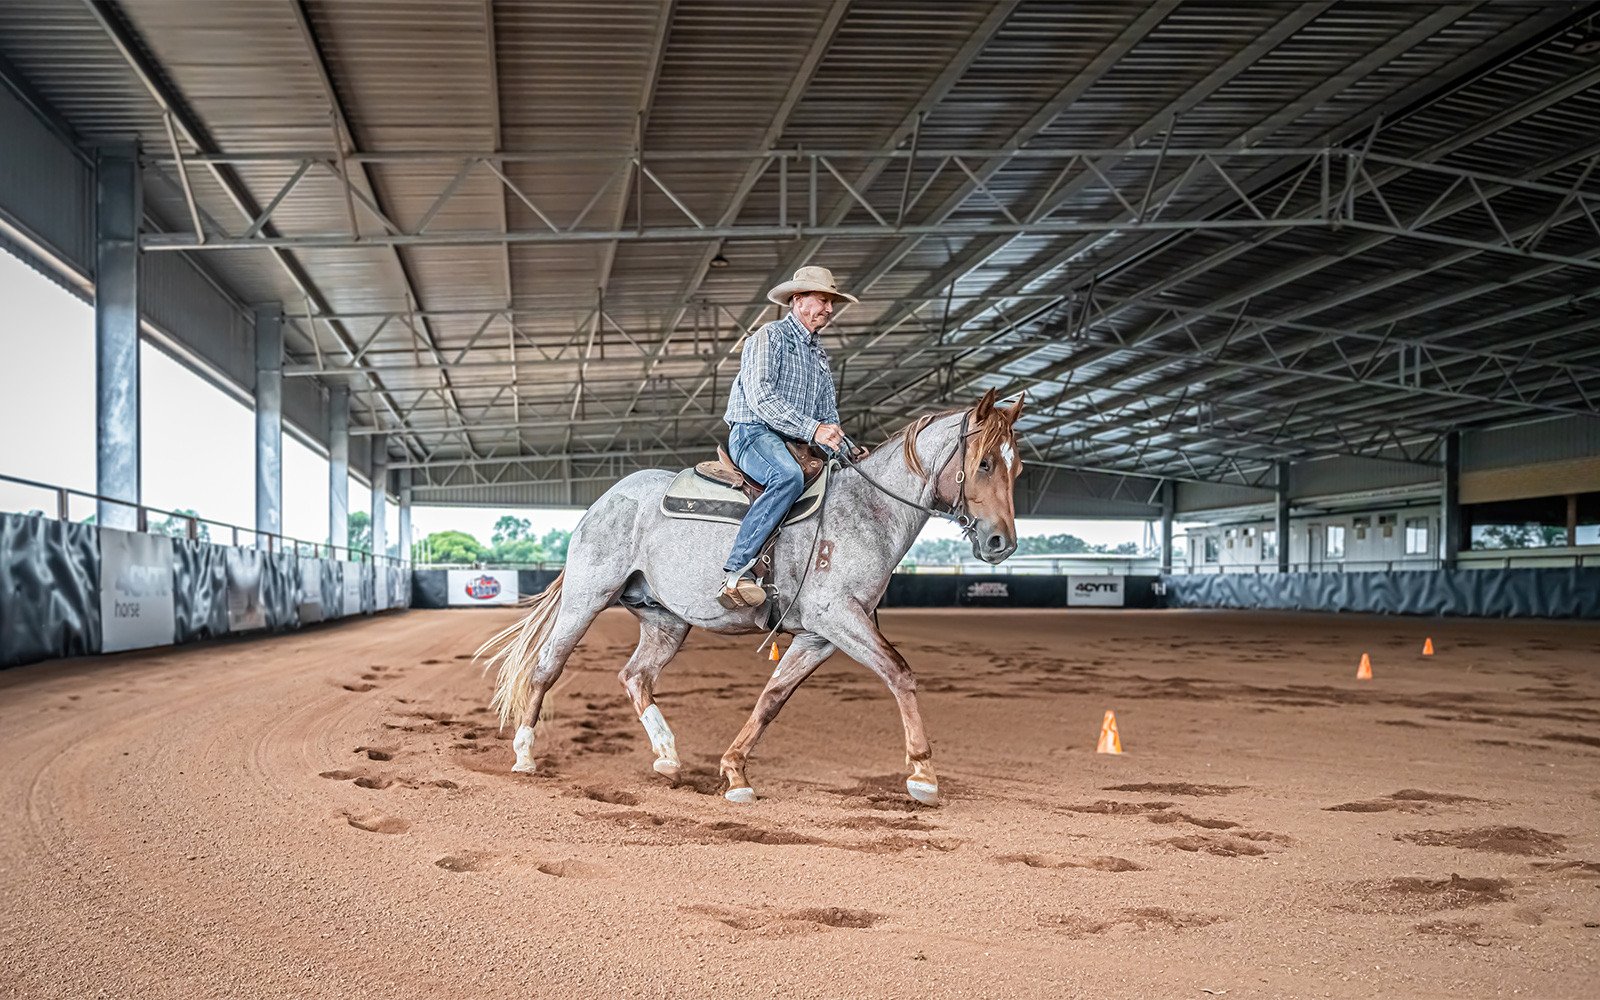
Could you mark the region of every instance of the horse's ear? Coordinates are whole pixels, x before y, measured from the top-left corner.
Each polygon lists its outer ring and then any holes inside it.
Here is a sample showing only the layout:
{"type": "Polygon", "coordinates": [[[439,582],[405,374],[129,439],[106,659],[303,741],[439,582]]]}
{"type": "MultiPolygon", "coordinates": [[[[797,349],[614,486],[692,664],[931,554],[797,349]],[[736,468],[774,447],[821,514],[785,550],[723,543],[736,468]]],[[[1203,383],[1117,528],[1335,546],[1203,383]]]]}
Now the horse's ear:
{"type": "Polygon", "coordinates": [[[1017,420],[1022,414],[1026,398],[1025,392],[1020,395],[1015,403],[1011,407],[1000,410],[1006,417],[1008,423],[1014,425],[1017,420]]]}
{"type": "Polygon", "coordinates": [[[994,410],[994,405],[996,397],[996,389],[990,388],[984,394],[977,403],[974,414],[974,423],[983,423],[994,410]]]}

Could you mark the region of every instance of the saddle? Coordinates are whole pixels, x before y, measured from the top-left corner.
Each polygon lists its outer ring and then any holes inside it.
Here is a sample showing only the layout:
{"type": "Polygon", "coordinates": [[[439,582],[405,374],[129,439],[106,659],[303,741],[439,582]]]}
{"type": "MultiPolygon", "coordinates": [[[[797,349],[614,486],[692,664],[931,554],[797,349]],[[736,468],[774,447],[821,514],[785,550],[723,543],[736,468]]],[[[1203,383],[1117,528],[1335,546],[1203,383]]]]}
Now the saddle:
{"type": "MultiPolygon", "coordinates": [[[[738,468],[723,448],[718,446],[718,460],[707,460],[679,473],[669,486],[661,501],[661,512],[671,517],[739,524],[755,499],[764,492],[765,486],[738,468]]],[[[826,486],[827,457],[811,446],[785,442],[802,469],[804,489],[780,524],[787,525],[809,518],[819,509],[826,486]]]]}
{"type": "MultiPolygon", "coordinates": [[[[718,459],[699,462],[694,470],[700,477],[742,491],[751,503],[764,492],[765,487],[740,469],[720,444],[717,449],[718,459]]],[[[785,445],[801,468],[804,486],[809,488],[826,468],[827,456],[812,445],[786,441],[785,445]]]]}
{"type": "MultiPolygon", "coordinates": [[[[752,502],[764,492],[765,486],[739,469],[723,448],[719,446],[717,460],[707,460],[680,472],[674,479],[663,496],[659,509],[668,517],[740,524],[748,511],[752,502]]],[[[785,443],[802,470],[804,489],[781,522],[764,543],[752,571],[757,581],[769,590],[768,610],[769,618],[775,615],[776,601],[770,599],[774,549],[781,528],[813,516],[821,507],[827,484],[827,456],[808,444],[785,443]]]]}

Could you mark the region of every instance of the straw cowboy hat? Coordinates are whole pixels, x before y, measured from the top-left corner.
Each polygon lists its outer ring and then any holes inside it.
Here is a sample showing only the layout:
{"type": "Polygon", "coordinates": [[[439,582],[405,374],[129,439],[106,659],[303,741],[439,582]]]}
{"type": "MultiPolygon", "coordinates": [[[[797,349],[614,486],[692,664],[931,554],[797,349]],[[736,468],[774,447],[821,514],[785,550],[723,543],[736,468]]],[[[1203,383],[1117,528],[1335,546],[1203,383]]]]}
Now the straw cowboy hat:
{"type": "Polygon", "coordinates": [[[858,298],[842,292],[837,287],[832,272],[826,268],[818,266],[805,266],[796,271],[792,280],[780,284],[771,290],[767,296],[770,301],[779,305],[788,305],[794,295],[806,292],[822,292],[851,303],[858,303],[858,298]]]}

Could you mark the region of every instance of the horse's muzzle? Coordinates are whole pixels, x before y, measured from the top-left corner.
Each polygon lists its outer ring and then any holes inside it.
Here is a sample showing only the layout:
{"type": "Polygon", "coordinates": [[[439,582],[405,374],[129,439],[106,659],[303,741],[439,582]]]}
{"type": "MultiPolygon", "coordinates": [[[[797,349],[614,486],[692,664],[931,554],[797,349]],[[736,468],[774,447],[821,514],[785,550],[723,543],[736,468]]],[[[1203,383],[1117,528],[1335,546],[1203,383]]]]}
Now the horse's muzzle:
{"type": "Polygon", "coordinates": [[[1015,539],[998,532],[980,532],[973,539],[974,556],[990,564],[999,564],[1015,552],[1018,544],[1015,539]]]}

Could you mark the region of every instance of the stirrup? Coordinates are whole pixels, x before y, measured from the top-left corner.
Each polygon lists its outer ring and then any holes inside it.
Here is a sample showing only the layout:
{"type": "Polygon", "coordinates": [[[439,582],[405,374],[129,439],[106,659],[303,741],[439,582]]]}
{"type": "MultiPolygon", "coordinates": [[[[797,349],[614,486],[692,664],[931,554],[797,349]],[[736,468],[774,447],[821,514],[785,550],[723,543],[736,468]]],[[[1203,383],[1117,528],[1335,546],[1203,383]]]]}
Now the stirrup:
{"type": "Polygon", "coordinates": [[[741,576],[733,588],[724,588],[718,596],[718,602],[726,609],[731,611],[759,607],[766,601],[766,591],[757,581],[741,576]]]}

